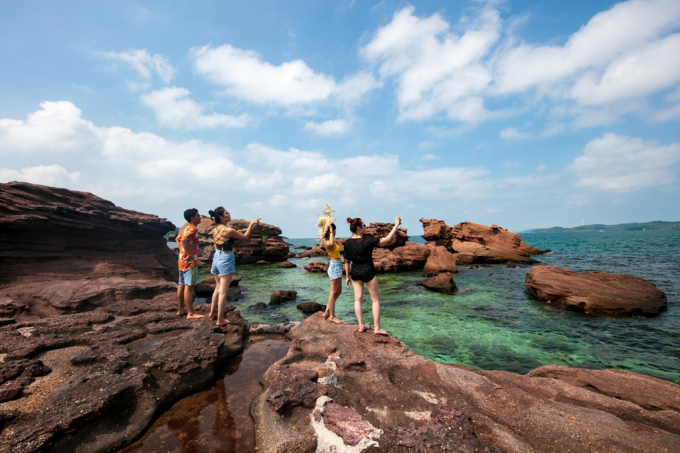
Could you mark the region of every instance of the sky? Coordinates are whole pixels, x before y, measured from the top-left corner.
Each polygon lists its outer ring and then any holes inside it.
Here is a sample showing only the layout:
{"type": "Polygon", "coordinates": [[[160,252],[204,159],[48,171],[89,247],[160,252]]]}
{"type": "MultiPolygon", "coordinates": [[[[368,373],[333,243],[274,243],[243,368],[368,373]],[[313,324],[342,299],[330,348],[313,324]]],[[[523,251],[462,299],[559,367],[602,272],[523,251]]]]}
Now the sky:
{"type": "Polygon", "coordinates": [[[181,226],[186,208],[196,208],[203,214],[220,205],[228,208],[233,218],[254,219],[279,226],[287,237],[313,237],[325,201],[337,211],[339,236],[349,235],[345,217],[361,217],[366,222],[391,222],[399,215],[412,236],[422,234],[421,218],[445,220],[449,226],[464,221],[499,225],[512,231],[555,226],[680,220],[680,0],[580,1],[247,1],[29,1],[0,3],[0,183],[17,180],[90,192],[126,208],[161,216],[181,226]]]}

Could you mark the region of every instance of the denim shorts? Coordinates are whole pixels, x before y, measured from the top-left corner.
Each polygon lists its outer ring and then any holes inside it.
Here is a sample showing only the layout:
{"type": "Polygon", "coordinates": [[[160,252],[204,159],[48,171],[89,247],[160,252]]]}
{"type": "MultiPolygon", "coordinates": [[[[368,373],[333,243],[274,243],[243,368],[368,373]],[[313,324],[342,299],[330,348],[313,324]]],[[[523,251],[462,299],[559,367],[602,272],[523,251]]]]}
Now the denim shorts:
{"type": "Polygon", "coordinates": [[[228,251],[216,250],[213,260],[211,270],[211,274],[216,274],[220,277],[224,276],[228,274],[234,273],[235,269],[235,259],[234,255],[232,251],[228,251]]]}
{"type": "Polygon", "coordinates": [[[179,270],[179,280],[178,285],[196,285],[198,274],[198,268],[197,266],[185,271],[179,270]]]}
{"type": "Polygon", "coordinates": [[[333,280],[342,277],[343,270],[342,268],[342,264],[341,260],[337,259],[331,259],[329,265],[327,273],[330,279],[333,280]]]}

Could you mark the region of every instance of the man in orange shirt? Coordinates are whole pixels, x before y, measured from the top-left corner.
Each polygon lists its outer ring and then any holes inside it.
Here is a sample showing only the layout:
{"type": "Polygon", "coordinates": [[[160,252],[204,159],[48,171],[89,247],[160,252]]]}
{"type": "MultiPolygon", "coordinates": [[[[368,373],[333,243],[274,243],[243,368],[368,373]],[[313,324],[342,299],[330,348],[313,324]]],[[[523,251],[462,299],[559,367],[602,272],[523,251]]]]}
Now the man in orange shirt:
{"type": "Polygon", "coordinates": [[[178,309],[177,316],[184,315],[183,306],[186,305],[187,319],[198,319],[204,316],[195,314],[193,310],[194,288],[197,282],[198,272],[198,253],[199,247],[198,230],[197,226],[201,220],[198,210],[192,208],[185,211],[184,216],[187,222],[179,231],[177,238],[177,242],[179,246],[179,255],[178,266],[179,270],[178,303],[178,309]]]}

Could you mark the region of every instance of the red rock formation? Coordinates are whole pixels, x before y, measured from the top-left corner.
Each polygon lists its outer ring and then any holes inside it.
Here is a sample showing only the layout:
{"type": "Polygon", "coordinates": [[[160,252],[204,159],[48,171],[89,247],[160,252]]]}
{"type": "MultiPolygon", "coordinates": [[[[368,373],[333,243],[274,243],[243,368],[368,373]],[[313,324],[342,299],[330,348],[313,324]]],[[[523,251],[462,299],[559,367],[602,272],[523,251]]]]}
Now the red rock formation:
{"type": "Polygon", "coordinates": [[[456,257],[443,246],[438,246],[434,245],[430,247],[430,251],[423,271],[430,273],[450,272],[457,273],[456,261],[456,257]]]}
{"type": "Polygon", "coordinates": [[[591,314],[601,314],[615,316],[645,316],[656,315],[667,308],[666,295],[653,284],[643,279],[629,275],[590,271],[583,273],[574,272],[568,269],[550,266],[536,266],[527,273],[525,280],[525,286],[538,299],[551,306],[591,314]]]}
{"type": "MultiPolygon", "coordinates": [[[[364,231],[364,236],[383,238],[387,236],[394,226],[394,223],[384,223],[374,222],[367,225],[364,231]]],[[[408,242],[410,236],[408,236],[406,228],[399,228],[393,239],[386,248],[392,249],[403,246],[408,242]]]]}
{"type": "MultiPolygon", "coordinates": [[[[279,262],[287,260],[289,253],[289,246],[281,236],[282,230],[278,227],[263,223],[254,226],[249,239],[236,241],[233,246],[236,263],[251,264],[261,260],[269,262],[279,262]]],[[[215,251],[212,230],[216,225],[209,217],[201,216],[201,222],[199,226],[199,239],[200,247],[199,254],[205,263],[210,263],[215,251]]],[[[238,220],[233,220],[226,225],[242,233],[247,230],[249,222],[238,220]]]]}
{"type": "Polygon", "coordinates": [[[298,254],[298,257],[303,258],[313,257],[320,256],[327,256],[327,252],[324,248],[319,245],[316,245],[311,248],[312,249],[306,250],[298,254]]]}
{"type": "Polygon", "coordinates": [[[297,267],[297,265],[289,261],[285,261],[280,263],[276,266],[279,268],[293,268],[297,267]]]}
{"type": "Polygon", "coordinates": [[[121,208],[92,194],[32,184],[15,182],[0,185],[0,309],[5,315],[28,319],[80,311],[87,311],[106,304],[132,297],[140,299],[175,291],[178,273],[176,255],[169,250],[163,236],[174,228],[173,224],[158,217],[121,208]]]}
{"type": "Polygon", "coordinates": [[[430,244],[438,246],[444,246],[456,256],[458,263],[468,264],[477,263],[491,264],[512,262],[521,263],[537,263],[530,256],[547,252],[533,247],[523,242],[518,234],[510,232],[496,225],[487,226],[470,222],[463,222],[451,227],[447,226],[443,221],[432,219],[420,219],[424,230],[423,238],[430,244]]]}
{"type": "Polygon", "coordinates": [[[431,249],[425,244],[421,244],[409,242],[402,246],[391,249],[385,248],[376,248],[373,252],[373,260],[375,267],[378,272],[394,272],[414,270],[422,270],[426,262],[431,249]]]}
{"type": "Polygon", "coordinates": [[[324,273],[328,271],[329,264],[327,262],[323,262],[318,260],[313,260],[308,264],[303,266],[303,267],[307,272],[314,273],[324,273]]]}
{"type": "Polygon", "coordinates": [[[293,340],[287,356],[272,366],[261,379],[265,389],[250,408],[257,424],[265,428],[257,432],[258,451],[315,451],[318,444],[331,452],[330,443],[335,442],[335,451],[346,451],[348,445],[378,444],[368,451],[490,451],[527,452],[680,451],[680,385],[627,371],[571,369],[552,365],[538,368],[525,375],[502,371],[484,371],[463,366],[432,362],[412,352],[396,338],[375,337],[371,332],[357,333],[355,324],[330,324],[318,313],[309,317],[289,335],[293,340]],[[327,419],[321,409],[332,402],[338,406],[327,419]],[[281,389],[280,399],[272,398],[281,389]],[[370,425],[384,432],[368,429],[370,425]]]}

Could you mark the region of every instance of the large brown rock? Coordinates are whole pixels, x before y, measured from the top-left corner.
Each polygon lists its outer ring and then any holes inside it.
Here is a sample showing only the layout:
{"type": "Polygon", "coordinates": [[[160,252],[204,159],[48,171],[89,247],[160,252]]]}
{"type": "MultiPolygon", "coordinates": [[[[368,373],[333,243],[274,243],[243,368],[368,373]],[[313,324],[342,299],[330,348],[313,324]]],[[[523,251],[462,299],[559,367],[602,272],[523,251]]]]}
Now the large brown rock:
{"type": "Polygon", "coordinates": [[[302,267],[308,272],[313,273],[325,273],[328,271],[329,263],[317,260],[314,260],[302,267]]]}
{"type": "MultiPolygon", "coordinates": [[[[280,228],[266,223],[261,223],[254,226],[249,239],[236,241],[233,246],[236,264],[252,264],[262,260],[269,262],[280,262],[288,260],[289,246],[281,236],[282,232],[280,228]]],[[[216,225],[209,217],[201,216],[201,222],[198,227],[199,231],[199,254],[203,262],[208,263],[212,260],[215,252],[212,230],[216,225]]],[[[242,233],[246,232],[250,222],[239,220],[233,220],[226,225],[242,233]]]]}
{"type": "Polygon", "coordinates": [[[439,274],[420,283],[419,284],[429,290],[449,294],[453,294],[456,288],[456,286],[453,280],[453,274],[449,272],[445,272],[439,274]]]}
{"type": "Polygon", "coordinates": [[[458,263],[467,264],[492,264],[512,262],[521,263],[537,263],[530,256],[547,252],[533,247],[523,242],[518,234],[510,232],[496,225],[489,226],[468,222],[462,222],[451,228],[441,220],[431,219],[420,219],[423,226],[424,233],[422,237],[432,246],[443,246],[455,255],[458,263]]]}
{"type": "Polygon", "coordinates": [[[443,246],[437,246],[435,245],[430,247],[429,254],[423,270],[426,272],[431,273],[450,272],[455,273],[457,272],[456,259],[455,255],[450,252],[443,246]]]}
{"type": "Polygon", "coordinates": [[[680,451],[680,385],[627,371],[574,369],[551,365],[538,368],[526,375],[500,371],[483,371],[464,366],[434,363],[412,352],[396,338],[375,337],[371,332],[357,333],[355,324],[330,324],[318,313],[311,316],[289,335],[294,340],[286,357],[272,366],[262,378],[263,392],[252,405],[251,411],[260,429],[257,433],[258,451],[315,451],[317,444],[327,451],[346,451],[347,445],[374,446],[369,451],[490,451],[527,452],[680,451]],[[282,400],[269,397],[280,390],[289,391],[282,400]],[[312,406],[311,399],[317,396],[316,405],[312,406]],[[279,404],[290,401],[285,408],[279,404]]]}
{"type": "Polygon", "coordinates": [[[525,280],[525,285],[530,292],[541,301],[554,307],[581,312],[588,314],[601,314],[615,316],[646,316],[655,315],[666,309],[667,305],[666,295],[653,284],[643,279],[629,275],[592,271],[581,273],[575,272],[568,269],[550,266],[536,266],[527,273],[525,280]]]}
{"type": "Polygon", "coordinates": [[[396,247],[392,249],[386,248],[376,248],[373,252],[373,260],[375,267],[378,272],[394,272],[416,270],[423,270],[431,249],[425,244],[407,242],[404,246],[396,247]]]}
{"type": "Polygon", "coordinates": [[[176,291],[177,274],[177,256],[168,248],[163,236],[174,228],[173,224],[158,217],[121,208],[92,194],[32,184],[14,182],[0,185],[0,315],[23,320],[89,310],[125,298],[148,299],[176,291]]]}

